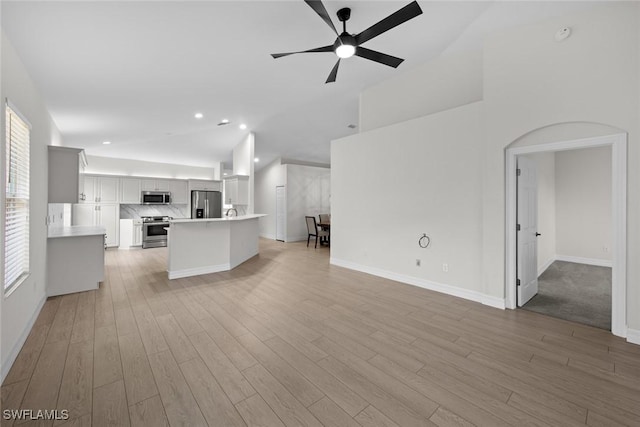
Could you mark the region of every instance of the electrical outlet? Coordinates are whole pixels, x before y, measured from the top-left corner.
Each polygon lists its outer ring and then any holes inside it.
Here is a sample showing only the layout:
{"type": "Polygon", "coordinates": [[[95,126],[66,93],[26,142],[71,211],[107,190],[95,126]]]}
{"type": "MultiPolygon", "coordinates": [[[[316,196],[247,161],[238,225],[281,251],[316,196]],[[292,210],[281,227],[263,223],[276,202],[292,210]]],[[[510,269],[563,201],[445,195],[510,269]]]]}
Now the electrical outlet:
{"type": "Polygon", "coordinates": [[[417,267],[421,266],[421,261],[420,259],[416,259],[416,266],[419,266],[417,267]]]}
{"type": "Polygon", "coordinates": [[[447,263],[443,263],[442,268],[443,272],[447,272],[449,271],[449,267],[447,263]]]}

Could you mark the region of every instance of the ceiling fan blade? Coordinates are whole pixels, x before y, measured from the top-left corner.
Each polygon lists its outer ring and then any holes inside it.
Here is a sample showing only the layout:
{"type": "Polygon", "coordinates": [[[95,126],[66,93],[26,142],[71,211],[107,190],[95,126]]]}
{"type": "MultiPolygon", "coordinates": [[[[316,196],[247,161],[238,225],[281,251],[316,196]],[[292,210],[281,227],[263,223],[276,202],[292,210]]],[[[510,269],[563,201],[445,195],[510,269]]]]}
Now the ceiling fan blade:
{"type": "Polygon", "coordinates": [[[416,0],[402,8],[355,36],[357,44],[359,45],[405,22],[418,16],[423,13],[416,0]]]}
{"type": "Polygon", "coordinates": [[[339,35],[326,9],[321,0],[304,0],[327,24],[333,31],[337,35],[339,35]]]}
{"type": "Polygon", "coordinates": [[[333,45],[327,45],[329,46],[325,46],[298,52],[281,53],[271,54],[271,56],[275,59],[285,56],[301,53],[327,52],[333,52],[334,48],[333,45]]]}
{"type": "Polygon", "coordinates": [[[340,60],[339,58],[335,65],[332,69],[325,83],[335,82],[339,65],[340,64],[340,60]]]}
{"type": "Polygon", "coordinates": [[[391,67],[396,68],[405,60],[403,59],[372,50],[358,46],[356,49],[355,55],[360,57],[374,61],[391,67]]]}

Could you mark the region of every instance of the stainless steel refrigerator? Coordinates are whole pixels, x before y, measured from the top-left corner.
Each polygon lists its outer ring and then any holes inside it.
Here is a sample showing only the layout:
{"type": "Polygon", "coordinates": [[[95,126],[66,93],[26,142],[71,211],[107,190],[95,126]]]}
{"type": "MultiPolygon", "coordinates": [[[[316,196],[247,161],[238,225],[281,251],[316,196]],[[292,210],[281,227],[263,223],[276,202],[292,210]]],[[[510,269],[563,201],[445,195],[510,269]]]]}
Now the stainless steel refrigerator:
{"type": "Polygon", "coordinates": [[[191,219],[200,218],[222,218],[222,193],[218,191],[205,191],[193,190],[191,193],[191,206],[192,210],[191,215],[191,219]]]}

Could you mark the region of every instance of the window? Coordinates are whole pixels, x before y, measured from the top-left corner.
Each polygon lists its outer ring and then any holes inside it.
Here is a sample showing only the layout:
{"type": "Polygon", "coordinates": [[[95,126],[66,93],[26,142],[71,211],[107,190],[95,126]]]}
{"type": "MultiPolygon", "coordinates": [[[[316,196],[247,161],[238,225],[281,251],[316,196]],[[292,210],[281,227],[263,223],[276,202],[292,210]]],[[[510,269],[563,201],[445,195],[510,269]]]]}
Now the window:
{"type": "Polygon", "coordinates": [[[4,288],[5,292],[23,281],[29,275],[29,226],[30,158],[30,128],[27,122],[20,117],[8,104],[6,110],[6,175],[5,180],[6,190],[4,258],[4,288]]]}

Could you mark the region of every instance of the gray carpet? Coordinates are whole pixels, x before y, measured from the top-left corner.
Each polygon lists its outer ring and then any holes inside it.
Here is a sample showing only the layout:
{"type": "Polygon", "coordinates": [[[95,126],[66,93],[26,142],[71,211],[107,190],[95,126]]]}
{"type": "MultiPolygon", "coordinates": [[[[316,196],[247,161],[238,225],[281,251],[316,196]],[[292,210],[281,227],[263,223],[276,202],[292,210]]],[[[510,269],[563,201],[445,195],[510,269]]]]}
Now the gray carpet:
{"type": "Polygon", "coordinates": [[[573,321],[607,330],[611,330],[611,268],[572,263],[560,261],[555,261],[539,278],[539,293],[530,300],[523,308],[528,310],[563,319],[573,321]]]}

